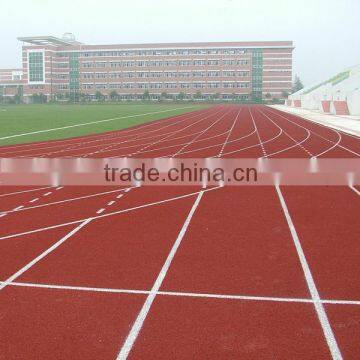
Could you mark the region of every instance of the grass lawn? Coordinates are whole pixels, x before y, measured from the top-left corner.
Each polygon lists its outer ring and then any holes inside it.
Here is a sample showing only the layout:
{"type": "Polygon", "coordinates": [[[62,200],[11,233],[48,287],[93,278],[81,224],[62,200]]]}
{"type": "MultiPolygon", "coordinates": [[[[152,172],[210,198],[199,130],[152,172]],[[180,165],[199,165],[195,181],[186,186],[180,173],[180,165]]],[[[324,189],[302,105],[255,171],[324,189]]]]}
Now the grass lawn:
{"type": "Polygon", "coordinates": [[[66,138],[121,129],[158,119],[169,117],[183,113],[197,110],[206,107],[205,105],[181,104],[146,104],[142,103],[136,104],[131,103],[127,104],[105,104],[71,105],[43,104],[39,105],[14,105],[0,106],[0,146],[5,145],[66,138]],[[23,136],[12,136],[15,135],[61,127],[77,124],[85,124],[81,126],[44,132],[36,134],[30,134],[23,136]],[[92,124],[86,124],[95,121],[129,116],[130,115],[142,115],[137,117],[122,118],[104,122],[92,124]]]}

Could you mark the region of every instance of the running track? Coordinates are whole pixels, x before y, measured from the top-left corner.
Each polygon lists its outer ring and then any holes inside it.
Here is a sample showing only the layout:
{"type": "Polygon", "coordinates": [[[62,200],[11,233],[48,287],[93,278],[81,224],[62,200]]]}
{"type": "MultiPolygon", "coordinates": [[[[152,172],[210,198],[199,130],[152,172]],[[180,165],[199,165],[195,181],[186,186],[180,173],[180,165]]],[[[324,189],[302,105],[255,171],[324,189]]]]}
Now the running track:
{"type": "MultiPolygon", "coordinates": [[[[189,187],[157,187],[121,188],[115,187],[0,188],[0,359],[328,359],[360,359],[360,233],[359,228],[360,192],[358,187],[243,187],[203,188],[189,187]]],[[[246,106],[224,105],[156,121],[124,130],[65,140],[1,147],[0,157],[234,157],[308,158],[313,157],[343,158],[360,156],[360,139],[265,106],[246,106]]]]}

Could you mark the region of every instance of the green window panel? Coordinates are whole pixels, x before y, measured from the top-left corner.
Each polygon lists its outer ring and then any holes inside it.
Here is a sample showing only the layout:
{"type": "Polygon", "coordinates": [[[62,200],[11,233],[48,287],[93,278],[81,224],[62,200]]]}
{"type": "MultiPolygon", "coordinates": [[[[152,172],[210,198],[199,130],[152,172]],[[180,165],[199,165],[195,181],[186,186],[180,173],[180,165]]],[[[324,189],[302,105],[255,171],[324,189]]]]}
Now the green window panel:
{"type": "Polygon", "coordinates": [[[29,52],[28,56],[29,66],[29,81],[32,82],[43,82],[44,80],[44,64],[43,53],[41,52],[29,52]]]}
{"type": "Polygon", "coordinates": [[[262,83],[263,75],[263,49],[253,49],[252,54],[252,96],[253,100],[258,101],[262,100],[262,95],[263,81],[262,83]]]}
{"type": "Polygon", "coordinates": [[[70,99],[73,101],[77,101],[78,99],[80,87],[79,82],[79,54],[75,52],[76,53],[70,53],[68,54],[69,60],[69,81],[70,99]]]}

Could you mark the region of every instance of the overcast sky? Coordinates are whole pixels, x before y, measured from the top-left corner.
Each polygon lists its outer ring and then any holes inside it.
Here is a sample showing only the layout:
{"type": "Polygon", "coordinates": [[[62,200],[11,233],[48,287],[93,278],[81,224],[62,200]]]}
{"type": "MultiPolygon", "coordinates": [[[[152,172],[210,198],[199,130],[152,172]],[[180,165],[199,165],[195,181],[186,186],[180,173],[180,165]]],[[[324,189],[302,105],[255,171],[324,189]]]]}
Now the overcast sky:
{"type": "Polygon", "coordinates": [[[298,74],[306,85],[324,80],[347,67],[360,63],[360,0],[197,0],[60,0],[0,0],[0,15],[1,45],[0,68],[19,67],[21,43],[15,39],[19,36],[49,35],[60,36],[65,32],[73,32],[78,40],[89,44],[122,43],[223,41],[272,40],[293,40],[295,45],[294,56],[294,74],[298,74]]]}

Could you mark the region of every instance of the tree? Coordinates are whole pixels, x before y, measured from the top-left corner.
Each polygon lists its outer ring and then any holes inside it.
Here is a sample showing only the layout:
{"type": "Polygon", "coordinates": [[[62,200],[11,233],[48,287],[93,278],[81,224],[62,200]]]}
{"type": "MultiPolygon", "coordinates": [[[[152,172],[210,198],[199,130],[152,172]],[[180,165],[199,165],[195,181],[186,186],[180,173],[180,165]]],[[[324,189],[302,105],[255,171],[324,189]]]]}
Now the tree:
{"type": "Polygon", "coordinates": [[[97,101],[101,101],[103,98],[104,97],[102,93],[98,90],[97,90],[95,94],[95,98],[97,101]]]}
{"type": "Polygon", "coordinates": [[[266,93],[265,96],[266,99],[271,99],[272,95],[270,93],[266,93]]]}
{"type": "Polygon", "coordinates": [[[286,91],[282,91],[281,94],[281,95],[283,98],[287,98],[289,95],[290,94],[286,91]]]}
{"type": "Polygon", "coordinates": [[[302,82],[298,76],[296,74],[295,77],[294,82],[292,88],[292,93],[294,93],[300,90],[304,87],[302,82]]]}
{"type": "Polygon", "coordinates": [[[194,99],[201,99],[202,98],[202,94],[201,91],[197,91],[194,95],[194,99]]]}
{"type": "Polygon", "coordinates": [[[180,92],[177,97],[179,101],[180,100],[184,100],[186,96],[187,95],[183,92],[180,92]]]}
{"type": "Polygon", "coordinates": [[[39,93],[41,94],[32,94],[31,97],[32,103],[46,103],[47,99],[46,95],[39,93]]]}
{"type": "Polygon", "coordinates": [[[148,90],[145,90],[142,96],[143,100],[150,100],[150,94],[148,90]]]}
{"type": "Polygon", "coordinates": [[[213,98],[214,100],[218,100],[220,97],[220,93],[219,92],[215,92],[217,93],[213,94],[213,98]]]}
{"type": "Polygon", "coordinates": [[[79,95],[79,99],[81,102],[85,102],[87,98],[86,94],[84,93],[80,93],[79,95]]]}
{"type": "Polygon", "coordinates": [[[16,104],[20,104],[22,100],[20,95],[19,94],[15,94],[14,97],[14,101],[16,104]]]}
{"type": "Polygon", "coordinates": [[[112,90],[109,95],[111,100],[116,101],[114,100],[118,100],[119,96],[119,95],[116,90],[112,90]]]}

